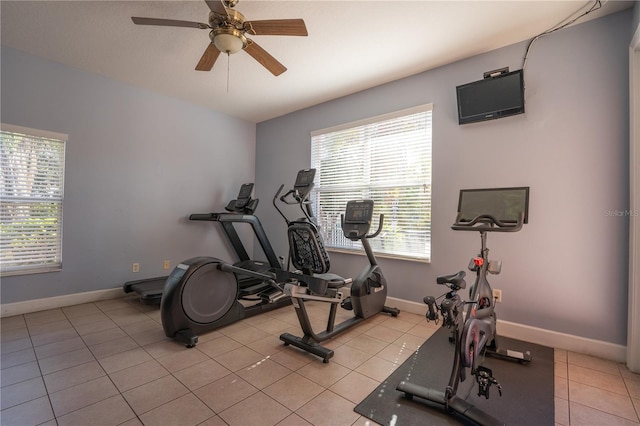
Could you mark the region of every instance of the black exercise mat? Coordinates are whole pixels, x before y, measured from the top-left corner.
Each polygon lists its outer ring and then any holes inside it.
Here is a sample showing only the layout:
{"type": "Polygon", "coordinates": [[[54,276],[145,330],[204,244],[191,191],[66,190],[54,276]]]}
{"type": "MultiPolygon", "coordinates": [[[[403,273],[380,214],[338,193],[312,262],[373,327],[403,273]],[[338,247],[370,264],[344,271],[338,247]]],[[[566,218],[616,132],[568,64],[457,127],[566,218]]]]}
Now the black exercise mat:
{"type": "MultiPolygon", "coordinates": [[[[467,374],[466,380],[459,385],[457,395],[477,407],[508,425],[533,426],[554,425],[554,357],[552,348],[503,337],[498,337],[498,347],[524,352],[530,350],[533,360],[526,364],[486,356],[482,364],[493,371],[493,375],[502,386],[502,397],[500,397],[496,385],[490,387],[490,399],[477,396],[478,388],[474,377],[467,374]]],[[[445,412],[444,406],[416,397],[412,400],[404,399],[404,394],[395,389],[399,382],[405,381],[422,385],[443,392],[448,383],[452,365],[454,345],[448,341],[450,330],[441,328],[375,390],[355,408],[356,412],[382,425],[471,425],[475,423],[455,414],[449,414],[445,412]]]]}

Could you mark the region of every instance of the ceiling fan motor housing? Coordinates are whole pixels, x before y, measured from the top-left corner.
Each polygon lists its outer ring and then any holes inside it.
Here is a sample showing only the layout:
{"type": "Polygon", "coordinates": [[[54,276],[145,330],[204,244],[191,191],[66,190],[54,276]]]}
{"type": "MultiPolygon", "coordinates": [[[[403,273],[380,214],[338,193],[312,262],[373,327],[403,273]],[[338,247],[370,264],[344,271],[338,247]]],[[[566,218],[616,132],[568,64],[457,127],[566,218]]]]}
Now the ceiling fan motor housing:
{"type": "Polygon", "coordinates": [[[209,22],[211,27],[215,28],[223,26],[226,27],[233,27],[241,31],[245,31],[245,23],[246,19],[243,14],[235,10],[231,9],[226,9],[227,15],[222,15],[212,11],[209,14],[209,22]]]}
{"type": "Polygon", "coordinates": [[[212,30],[209,35],[211,40],[220,51],[229,54],[236,53],[247,46],[247,40],[244,35],[246,18],[239,12],[231,9],[227,9],[227,16],[221,15],[215,12],[211,11],[209,15],[209,19],[212,30]]]}

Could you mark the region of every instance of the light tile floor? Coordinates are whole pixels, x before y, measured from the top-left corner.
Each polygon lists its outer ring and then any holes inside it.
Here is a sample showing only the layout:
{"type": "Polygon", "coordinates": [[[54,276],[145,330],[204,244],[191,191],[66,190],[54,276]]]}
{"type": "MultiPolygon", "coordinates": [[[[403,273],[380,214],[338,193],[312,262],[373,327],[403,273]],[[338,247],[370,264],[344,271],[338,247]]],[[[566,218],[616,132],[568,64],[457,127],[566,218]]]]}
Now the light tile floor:
{"type": "MultiPolygon", "coordinates": [[[[142,305],[135,296],[4,318],[1,319],[1,404],[0,421],[3,426],[52,425],[238,425],[372,425],[370,421],[352,410],[438,328],[433,323],[427,324],[422,316],[403,312],[397,319],[379,314],[326,343],[335,350],[335,357],[326,365],[313,356],[283,345],[277,336],[286,331],[299,335],[300,329],[292,307],[281,308],[202,335],[196,348],[189,349],[164,337],[158,308],[142,305]]],[[[640,376],[629,372],[623,365],[564,350],[555,350],[555,420],[557,425],[638,425],[640,409],[640,376]]],[[[318,304],[310,309],[312,318],[322,326],[326,320],[326,305],[318,304]]]]}

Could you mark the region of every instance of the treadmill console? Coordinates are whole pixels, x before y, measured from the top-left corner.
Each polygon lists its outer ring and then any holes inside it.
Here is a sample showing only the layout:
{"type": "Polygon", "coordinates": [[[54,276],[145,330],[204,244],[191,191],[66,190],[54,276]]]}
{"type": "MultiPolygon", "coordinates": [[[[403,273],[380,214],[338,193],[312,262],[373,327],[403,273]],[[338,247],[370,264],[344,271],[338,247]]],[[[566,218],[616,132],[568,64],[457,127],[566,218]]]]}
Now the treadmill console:
{"type": "Polygon", "coordinates": [[[237,212],[247,214],[253,214],[257,208],[258,200],[256,199],[252,199],[251,196],[254,187],[254,183],[246,183],[241,186],[237,199],[230,201],[228,205],[224,208],[228,211],[233,212],[237,212]]]}
{"type": "Polygon", "coordinates": [[[244,200],[245,202],[251,198],[251,194],[253,190],[254,184],[255,183],[246,183],[242,185],[238,195],[237,200],[238,201],[244,200]]]}

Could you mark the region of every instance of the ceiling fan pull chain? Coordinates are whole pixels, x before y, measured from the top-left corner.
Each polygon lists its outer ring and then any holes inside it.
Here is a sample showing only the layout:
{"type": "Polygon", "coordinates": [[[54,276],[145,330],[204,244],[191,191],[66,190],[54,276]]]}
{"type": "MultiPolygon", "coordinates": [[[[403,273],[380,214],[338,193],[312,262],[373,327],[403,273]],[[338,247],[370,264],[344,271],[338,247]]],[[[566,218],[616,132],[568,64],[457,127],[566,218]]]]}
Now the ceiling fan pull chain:
{"type": "Polygon", "coordinates": [[[227,51],[228,62],[227,71],[227,94],[229,93],[229,89],[230,73],[230,55],[227,51]]]}

